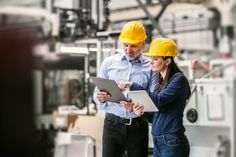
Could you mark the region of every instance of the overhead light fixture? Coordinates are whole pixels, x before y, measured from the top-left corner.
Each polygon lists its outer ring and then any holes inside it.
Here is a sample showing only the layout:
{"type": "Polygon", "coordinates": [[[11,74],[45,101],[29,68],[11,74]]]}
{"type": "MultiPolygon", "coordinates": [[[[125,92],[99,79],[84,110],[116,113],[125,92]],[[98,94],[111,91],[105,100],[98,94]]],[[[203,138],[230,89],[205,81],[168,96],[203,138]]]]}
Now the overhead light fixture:
{"type": "Polygon", "coordinates": [[[89,54],[89,52],[88,48],[81,47],[69,46],[60,46],[58,54],[63,54],[74,55],[85,56],[89,54]]]}

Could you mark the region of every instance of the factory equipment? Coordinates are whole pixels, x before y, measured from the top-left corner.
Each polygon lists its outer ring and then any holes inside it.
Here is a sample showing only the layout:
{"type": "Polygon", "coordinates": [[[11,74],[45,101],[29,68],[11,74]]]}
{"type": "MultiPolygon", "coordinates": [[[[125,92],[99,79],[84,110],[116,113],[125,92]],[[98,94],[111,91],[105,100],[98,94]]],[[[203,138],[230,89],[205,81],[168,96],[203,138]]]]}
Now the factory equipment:
{"type": "Polygon", "coordinates": [[[63,42],[72,42],[79,38],[84,37],[94,37],[95,35],[96,29],[97,29],[93,19],[92,20],[91,0],[87,1],[83,0],[79,1],[72,0],[67,2],[65,1],[60,1],[56,0],[53,7],[54,8],[55,8],[58,15],[59,13],[60,21],[59,36],[59,40],[63,42]],[[68,3],[70,4],[66,6],[65,4],[69,4],[68,3]]]}
{"type": "MultiPolygon", "coordinates": [[[[236,107],[235,109],[236,102],[235,98],[236,94],[236,85],[234,61],[233,59],[229,60],[221,59],[216,60],[209,61],[209,67],[211,71],[194,80],[190,80],[192,89],[192,95],[189,101],[184,112],[184,122],[186,129],[186,133],[190,141],[191,157],[205,157],[209,156],[216,157],[234,157],[236,152],[235,147],[235,141],[236,137],[235,124],[236,124],[235,117],[236,107]]],[[[184,64],[180,63],[180,67],[184,67],[184,64]]],[[[193,70],[191,68],[186,71],[193,70]]]]}
{"type": "Polygon", "coordinates": [[[221,30],[221,38],[219,42],[219,52],[221,57],[224,58],[228,58],[233,57],[236,55],[232,53],[235,53],[235,45],[234,45],[235,40],[234,33],[235,35],[234,30],[234,28],[231,24],[230,26],[222,27],[221,30]]]}
{"type": "Polygon", "coordinates": [[[106,29],[109,21],[109,10],[108,6],[109,0],[87,1],[89,0],[43,0],[42,3],[32,3],[32,5],[17,5],[20,3],[4,3],[0,10],[0,21],[2,25],[10,26],[12,24],[17,27],[25,27],[35,29],[39,32],[39,36],[43,36],[44,41],[34,48],[34,81],[34,87],[35,91],[34,96],[34,108],[37,124],[38,127],[45,126],[45,128],[49,128],[51,124],[51,114],[58,106],[69,105],[73,105],[80,109],[88,108],[86,114],[90,114],[88,105],[92,103],[91,94],[93,88],[89,86],[89,82],[88,79],[89,75],[96,75],[97,49],[97,40],[95,39],[97,31],[106,29]],[[90,40],[94,40],[93,44],[89,43],[90,40]],[[90,49],[95,47],[95,51],[90,49]],[[90,50],[82,50],[79,48],[90,50]],[[85,39],[84,42],[80,40],[85,39]],[[41,47],[47,47],[42,49],[41,47]]]}
{"type": "MultiPolygon", "coordinates": [[[[236,74],[234,65],[235,59],[231,58],[232,59],[217,59],[211,60],[209,64],[210,68],[214,71],[216,71],[215,75],[216,77],[227,78],[235,78],[235,74],[236,74]]],[[[214,75],[210,76],[214,78],[214,75]]]]}
{"type": "Polygon", "coordinates": [[[217,157],[221,153],[229,155],[223,157],[235,157],[235,134],[236,136],[235,127],[235,107],[236,103],[234,98],[235,96],[235,78],[230,79],[222,78],[220,79],[197,79],[196,82],[197,90],[193,101],[189,102],[186,108],[184,124],[185,124],[187,136],[189,137],[191,150],[191,157],[204,157],[208,156],[217,157]],[[193,117],[196,117],[196,119],[192,121],[193,117]],[[220,151],[224,148],[224,153],[220,151]]]}
{"type": "MultiPolygon", "coordinates": [[[[117,43],[115,36],[120,32],[100,32],[96,34],[100,39],[92,39],[78,40],[73,43],[60,43],[56,45],[57,53],[48,54],[41,59],[41,61],[38,61],[38,68],[34,72],[35,78],[34,82],[36,91],[35,96],[35,111],[37,115],[37,125],[43,124],[48,128],[52,122],[51,119],[51,115],[45,115],[51,113],[56,110],[60,107],[66,105],[73,105],[82,110],[76,114],[95,114],[96,107],[93,102],[92,98],[94,86],[90,81],[90,76],[97,76],[97,70],[100,66],[102,60],[106,57],[117,52],[114,47],[117,43]],[[85,109],[88,112],[84,112],[85,109]]],[[[41,54],[38,54],[38,58],[40,58],[41,54]]]]}
{"type": "Polygon", "coordinates": [[[54,110],[57,109],[58,106],[63,105],[73,105],[79,108],[80,109],[84,107],[85,106],[85,102],[84,79],[84,74],[83,59],[76,57],[71,58],[67,57],[62,57],[60,60],[55,63],[51,63],[52,65],[50,66],[46,65],[44,66],[44,70],[42,70],[43,74],[42,87],[43,85],[43,96],[44,112],[46,113],[50,113],[54,110]]]}
{"type": "Polygon", "coordinates": [[[210,72],[210,68],[207,62],[205,62],[199,59],[195,59],[193,60],[178,60],[177,63],[178,65],[181,70],[185,75],[191,82],[195,80],[193,79],[200,78],[208,72],[210,72]]]}
{"type": "Polygon", "coordinates": [[[181,11],[174,13],[173,14],[174,17],[173,22],[173,30],[174,32],[189,31],[203,30],[210,29],[217,29],[215,28],[219,27],[220,21],[220,16],[217,10],[212,9],[202,8],[203,9],[191,10],[181,11]]]}
{"type": "Polygon", "coordinates": [[[108,26],[109,20],[109,7],[108,9],[109,0],[100,0],[96,1],[88,0],[43,0],[43,2],[30,5],[18,5],[17,2],[12,4],[6,2],[2,7],[1,5],[0,13],[1,17],[4,17],[6,15],[11,15],[24,16],[17,20],[13,19],[1,18],[6,20],[2,20],[4,25],[9,24],[8,21],[12,23],[24,24],[33,25],[36,23],[40,23],[40,24],[45,36],[49,37],[50,47],[53,51],[54,50],[56,42],[68,42],[72,43],[79,39],[88,38],[96,38],[96,31],[106,30],[108,26]]]}
{"type": "Polygon", "coordinates": [[[60,18],[60,22],[59,35],[58,40],[64,42],[73,42],[76,40],[83,38],[92,38],[96,37],[96,32],[100,30],[104,30],[107,29],[109,21],[109,7],[108,9],[109,0],[100,0],[96,1],[88,0],[55,0],[54,5],[53,3],[53,8],[57,14],[59,14],[60,18]]]}

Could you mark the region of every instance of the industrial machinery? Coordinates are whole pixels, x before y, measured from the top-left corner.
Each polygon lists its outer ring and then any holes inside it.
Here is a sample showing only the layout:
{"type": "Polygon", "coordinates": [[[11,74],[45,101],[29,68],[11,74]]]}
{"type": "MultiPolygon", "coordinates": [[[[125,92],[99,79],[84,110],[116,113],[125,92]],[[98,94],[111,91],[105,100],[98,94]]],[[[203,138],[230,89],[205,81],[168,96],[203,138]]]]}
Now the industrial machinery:
{"type": "Polygon", "coordinates": [[[181,53],[178,64],[188,78],[191,85],[192,95],[187,104],[184,114],[184,123],[187,129],[186,133],[190,141],[191,149],[191,157],[236,157],[235,143],[236,137],[235,125],[236,101],[236,74],[234,64],[235,60],[231,58],[236,56],[236,44],[235,33],[236,23],[235,19],[236,5],[235,0],[176,0],[150,1],[130,0],[125,3],[120,3],[120,0],[23,0],[18,2],[6,0],[0,2],[0,26],[9,26],[14,23],[15,28],[29,28],[41,32],[38,34],[46,40],[35,48],[34,59],[34,86],[35,90],[34,95],[34,110],[36,117],[36,123],[39,128],[43,126],[47,129],[50,128],[52,122],[51,112],[61,106],[65,105],[70,106],[74,105],[81,110],[86,109],[86,114],[90,114],[90,104],[94,105],[91,97],[93,88],[89,81],[89,76],[95,76],[100,67],[101,62],[105,57],[118,52],[120,47],[117,41],[119,31],[125,22],[129,20],[136,19],[142,21],[146,27],[148,38],[147,42],[156,37],[165,36],[171,37],[176,40],[181,53]]]}
{"type": "Polygon", "coordinates": [[[235,78],[229,79],[223,78],[218,79],[197,79],[196,82],[197,89],[194,95],[194,99],[190,102],[186,108],[185,117],[185,124],[187,131],[187,135],[190,141],[191,153],[191,157],[201,157],[206,156],[218,157],[221,155],[225,157],[231,157],[235,156],[235,120],[235,82],[235,78]]]}
{"type": "MultiPolygon", "coordinates": [[[[235,117],[236,107],[235,109],[236,102],[235,98],[236,94],[235,89],[236,89],[236,85],[234,61],[233,59],[230,60],[220,59],[216,60],[212,60],[209,64],[212,71],[204,74],[201,77],[191,81],[192,92],[192,96],[187,104],[184,114],[184,123],[187,131],[186,132],[188,137],[190,141],[191,153],[190,157],[205,157],[209,156],[216,157],[234,157],[236,152],[235,147],[235,141],[236,137],[235,124],[236,124],[235,117]]],[[[187,64],[183,64],[179,63],[184,67],[184,65],[188,66],[187,64]]]]}
{"type": "Polygon", "coordinates": [[[34,63],[34,96],[34,110],[36,117],[36,123],[38,127],[50,128],[52,122],[51,117],[52,111],[63,105],[73,105],[82,110],[86,110],[85,114],[90,114],[89,106],[92,102],[91,95],[93,88],[89,86],[89,75],[96,75],[97,67],[101,61],[97,65],[97,57],[101,57],[96,52],[103,49],[108,45],[113,46],[113,42],[106,44],[98,44],[97,35],[96,33],[107,29],[109,22],[109,10],[108,6],[109,0],[100,0],[96,1],[88,0],[25,0],[21,2],[9,1],[0,1],[0,26],[9,27],[14,25],[14,29],[18,29],[22,28],[35,30],[43,39],[41,43],[34,47],[33,59],[34,63]],[[99,49],[97,45],[101,45],[99,49]]]}
{"type": "Polygon", "coordinates": [[[76,40],[83,38],[92,38],[96,37],[96,32],[100,30],[106,30],[109,22],[109,15],[108,0],[102,0],[97,1],[87,0],[72,0],[68,1],[62,0],[56,0],[52,7],[55,11],[60,17],[60,19],[59,40],[63,42],[73,42],[76,40]],[[102,15],[101,11],[103,11],[102,15]]]}

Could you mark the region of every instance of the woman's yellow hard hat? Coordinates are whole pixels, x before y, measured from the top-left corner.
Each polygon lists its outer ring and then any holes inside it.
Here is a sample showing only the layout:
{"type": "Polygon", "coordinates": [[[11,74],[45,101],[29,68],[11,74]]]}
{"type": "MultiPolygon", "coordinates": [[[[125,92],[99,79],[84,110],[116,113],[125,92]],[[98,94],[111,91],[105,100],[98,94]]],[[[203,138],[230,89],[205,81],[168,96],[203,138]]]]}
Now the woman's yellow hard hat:
{"type": "Polygon", "coordinates": [[[176,44],[174,40],[169,38],[157,38],[153,40],[152,40],[151,44],[150,44],[148,52],[144,53],[145,56],[177,56],[178,54],[178,50],[176,44]]]}

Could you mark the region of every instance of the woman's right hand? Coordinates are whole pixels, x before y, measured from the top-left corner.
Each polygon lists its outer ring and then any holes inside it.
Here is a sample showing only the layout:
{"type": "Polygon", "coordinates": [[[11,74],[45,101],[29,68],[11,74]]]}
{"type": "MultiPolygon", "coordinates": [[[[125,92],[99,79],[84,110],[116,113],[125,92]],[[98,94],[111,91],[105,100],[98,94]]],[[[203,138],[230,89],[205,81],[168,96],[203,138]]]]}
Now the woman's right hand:
{"type": "Polygon", "coordinates": [[[124,91],[130,88],[132,84],[132,82],[125,81],[121,81],[118,83],[118,87],[119,87],[121,91],[124,91]]]}
{"type": "Polygon", "coordinates": [[[138,103],[134,105],[133,106],[133,112],[138,115],[140,116],[144,114],[144,106],[138,103]]]}
{"type": "Polygon", "coordinates": [[[134,104],[133,102],[125,101],[121,101],[120,104],[122,104],[128,113],[129,112],[133,112],[133,108],[134,104]]]}

